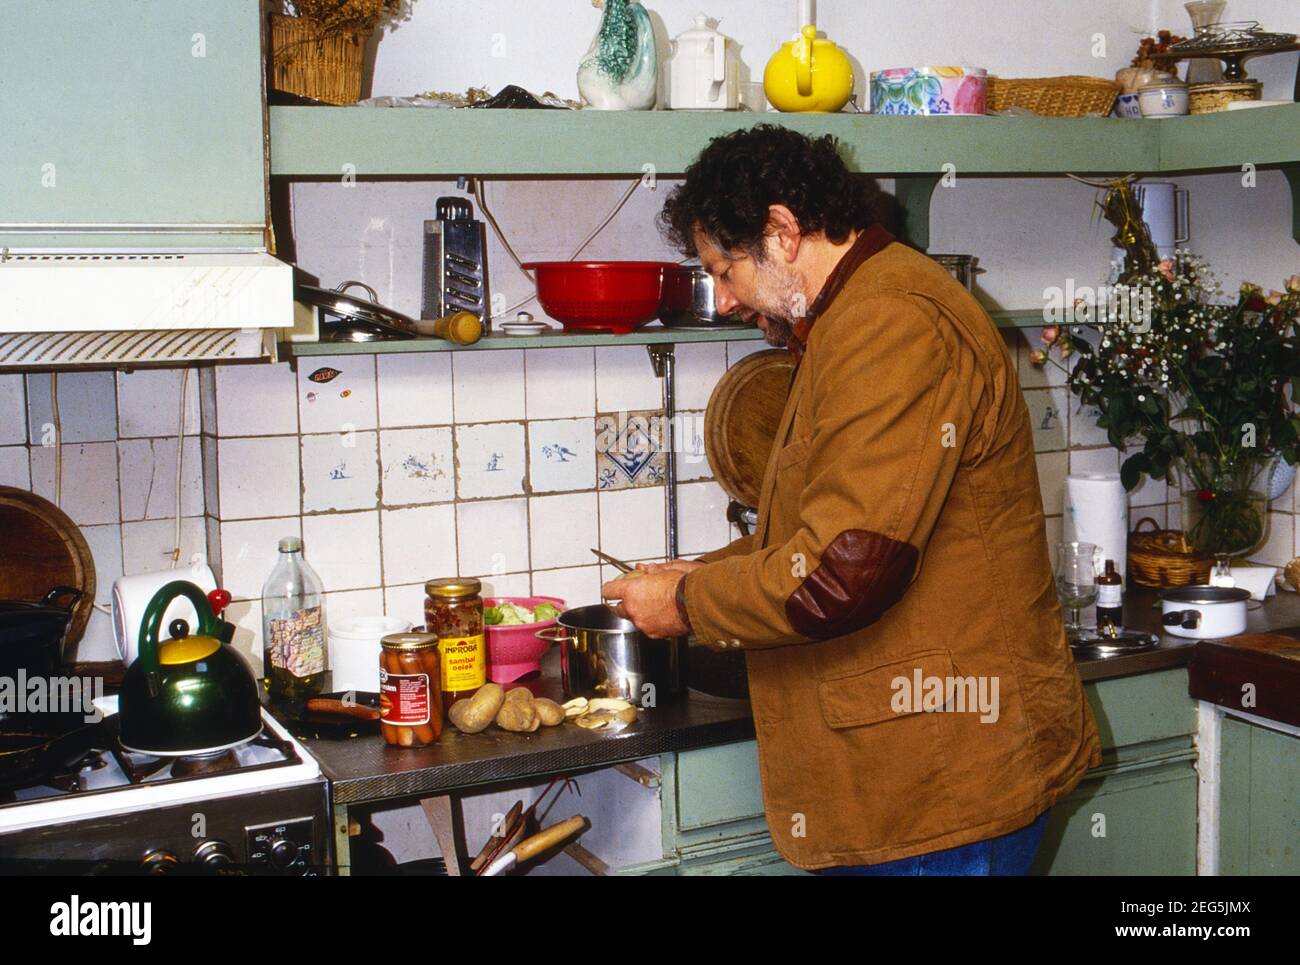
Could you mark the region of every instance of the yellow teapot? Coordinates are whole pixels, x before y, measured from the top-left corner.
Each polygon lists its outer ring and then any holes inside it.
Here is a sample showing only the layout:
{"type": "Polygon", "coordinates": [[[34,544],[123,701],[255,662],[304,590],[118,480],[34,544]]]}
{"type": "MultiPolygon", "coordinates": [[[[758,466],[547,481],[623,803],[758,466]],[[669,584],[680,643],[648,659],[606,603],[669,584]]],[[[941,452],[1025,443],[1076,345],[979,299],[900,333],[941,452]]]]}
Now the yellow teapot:
{"type": "Polygon", "coordinates": [[[777,110],[785,112],[838,112],[848,101],[853,91],[854,75],[848,56],[831,40],[816,38],[816,28],[810,24],[802,27],[800,37],[782,45],[767,63],[764,75],[764,88],[767,99],[777,110]]]}

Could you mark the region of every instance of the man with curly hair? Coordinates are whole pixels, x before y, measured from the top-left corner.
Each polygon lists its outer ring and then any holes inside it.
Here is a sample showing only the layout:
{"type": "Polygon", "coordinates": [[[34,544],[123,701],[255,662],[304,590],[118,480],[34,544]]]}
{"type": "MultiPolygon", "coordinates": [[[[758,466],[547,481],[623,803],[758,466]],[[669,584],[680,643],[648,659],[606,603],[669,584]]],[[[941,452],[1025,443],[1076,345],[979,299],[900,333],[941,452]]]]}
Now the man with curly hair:
{"type": "Polygon", "coordinates": [[[874,219],[864,185],[845,165],[831,136],[812,139],[781,127],[761,125],[712,140],[668,199],[660,222],[681,250],[697,255],[714,279],[718,309],[755,319],[771,344],[786,346],[799,360],[765,474],[755,532],[700,559],[642,566],[640,578],[605,584],[603,594],[652,638],[693,633],[700,645],[745,653],[768,827],[779,853],[799,868],[849,874],[1023,874],[1034,860],[1049,809],[1101,761],[1098,735],[1066,639],[1051,571],[1029,417],[1008,350],[989,315],[939,264],[896,240],[874,219]]]}

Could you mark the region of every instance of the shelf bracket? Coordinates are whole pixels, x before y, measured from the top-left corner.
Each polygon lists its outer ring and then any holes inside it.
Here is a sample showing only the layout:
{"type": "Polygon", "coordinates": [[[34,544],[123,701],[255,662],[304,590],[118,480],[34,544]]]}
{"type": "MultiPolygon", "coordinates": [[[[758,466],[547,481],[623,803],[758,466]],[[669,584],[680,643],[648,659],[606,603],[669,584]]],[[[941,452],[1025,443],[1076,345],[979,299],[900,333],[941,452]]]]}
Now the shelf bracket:
{"type": "Polygon", "coordinates": [[[1290,188],[1292,204],[1292,233],[1295,241],[1300,244],[1300,163],[1284,165],[1281,169],[1287,180],[1290,188]]]}
{"type": "Polygon", "coordinates": [[[928,249],[930,242],[930,208],[934,191],[943,175],[897,177],[895,181],[895,199],[901,210],[899,224],[901,239],[922,250],[928,249]]]}

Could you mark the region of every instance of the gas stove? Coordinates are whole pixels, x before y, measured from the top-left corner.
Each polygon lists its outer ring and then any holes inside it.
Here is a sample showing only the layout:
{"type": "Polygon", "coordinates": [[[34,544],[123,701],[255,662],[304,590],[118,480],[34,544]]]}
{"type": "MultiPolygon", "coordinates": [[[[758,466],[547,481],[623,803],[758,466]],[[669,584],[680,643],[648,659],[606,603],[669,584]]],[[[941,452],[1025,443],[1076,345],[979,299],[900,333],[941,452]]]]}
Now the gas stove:
{"type": "Polygon", "coordinates": [[[276,720],[263,711],[263,732],[244,744],[215,754],[186,757],[157,757],[124,750],[116,738],[115,697],[96,703],[107,716],[73,751],[21,785],[0,790],[0,869],[11,873],[60,871],[127,874],[133,871],[316,874],[327,869],[329,834],[328,787],[315,760],[276,720]]]}

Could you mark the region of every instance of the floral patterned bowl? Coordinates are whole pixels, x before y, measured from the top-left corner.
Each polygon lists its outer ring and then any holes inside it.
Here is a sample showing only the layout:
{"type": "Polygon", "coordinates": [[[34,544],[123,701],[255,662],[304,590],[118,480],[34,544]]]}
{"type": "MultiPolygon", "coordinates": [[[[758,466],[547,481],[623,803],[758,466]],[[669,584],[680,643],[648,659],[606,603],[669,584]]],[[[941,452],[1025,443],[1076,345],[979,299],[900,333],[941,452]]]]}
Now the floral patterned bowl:
{"type": "Polygon", "coordinates": [[[872,72],[870,76],[870,92],[871,112],[876,114],[908,116],[983,115],[986,107],[987,73],[984,69],[947,66],[924,66],[920,67],[896,68],[872,72]]]}

